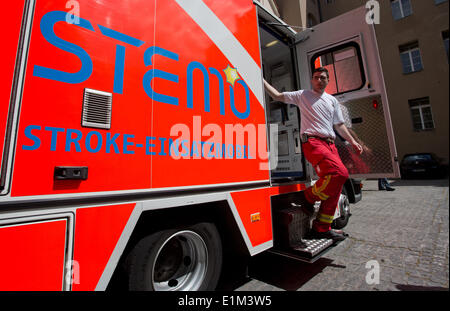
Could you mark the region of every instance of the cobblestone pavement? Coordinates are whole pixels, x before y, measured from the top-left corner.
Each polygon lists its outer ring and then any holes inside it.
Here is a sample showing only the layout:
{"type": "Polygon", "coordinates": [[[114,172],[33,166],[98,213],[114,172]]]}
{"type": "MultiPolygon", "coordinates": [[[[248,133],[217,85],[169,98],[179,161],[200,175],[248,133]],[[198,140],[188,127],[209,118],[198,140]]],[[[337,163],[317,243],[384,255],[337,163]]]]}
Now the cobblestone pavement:
{"type": "Polygon", "coordinates": [[[378,191],[377,181],[367,179],[364,183],[362,201],[352,206],[352,216],[345,230],[351,236],[312,265],[274,255],[265,253],[252,258],[249,270],[250,279],[235,289],[239,291],[275,291],[279,290],[300,291],[332,291],[336,290],[355,291],[448,290],[449,286],[449,186],[448,179],[440,180],[400,180],[391,182],[396,189],[394,192],[378,191]],[[366,264],[374,259],[379,265],[379,284],[368,284],[365,279],[369,274],[369,281],[377,281],[373,277],[374,267],[366,264]]]}

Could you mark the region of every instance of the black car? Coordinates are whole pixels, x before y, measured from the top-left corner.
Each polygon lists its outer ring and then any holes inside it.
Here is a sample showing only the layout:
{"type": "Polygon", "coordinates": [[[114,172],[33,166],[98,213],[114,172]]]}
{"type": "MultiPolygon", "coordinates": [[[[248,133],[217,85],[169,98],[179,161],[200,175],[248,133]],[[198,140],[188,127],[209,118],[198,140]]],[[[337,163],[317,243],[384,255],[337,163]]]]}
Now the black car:
{"type": "Polygon", "coordinates": [[[447,173],[448,167],[447,165],[443,164],[443,160],[438,157],[432,153],[416,153],[414,154],[407,154],[404,156],[400,166],[402,178],[406,179],[413,177],[419,177],[440,178],[445,177],[447,173]]]}

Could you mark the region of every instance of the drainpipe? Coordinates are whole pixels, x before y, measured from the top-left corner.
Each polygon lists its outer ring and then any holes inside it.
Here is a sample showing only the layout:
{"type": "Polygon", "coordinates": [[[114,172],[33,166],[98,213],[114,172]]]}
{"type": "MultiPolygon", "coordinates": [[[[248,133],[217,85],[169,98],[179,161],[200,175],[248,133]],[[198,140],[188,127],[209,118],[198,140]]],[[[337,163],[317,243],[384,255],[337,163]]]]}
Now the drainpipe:
{"type": "Polygon", "coordinates": [[[322,23],[323,21],[322,11],[321,7],[320,0],[317,0],[317,4],[319,13],[319,23],[322,23]]]}
{"type": "Polygon", "coordinates": [[[269,3],[272,9],[277,16],[280,17],[280,15],[278,11],[277,7],[274,1],[275,0],[268,0],[269,3]]]}

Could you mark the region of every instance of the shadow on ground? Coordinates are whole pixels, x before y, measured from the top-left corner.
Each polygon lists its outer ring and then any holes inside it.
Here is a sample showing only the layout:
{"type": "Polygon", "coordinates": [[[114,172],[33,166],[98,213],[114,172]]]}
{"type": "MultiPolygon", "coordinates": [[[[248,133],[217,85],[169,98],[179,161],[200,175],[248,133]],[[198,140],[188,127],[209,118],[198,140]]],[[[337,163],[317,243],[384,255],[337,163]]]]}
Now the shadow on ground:
{"type": "MultiPolygon", "coordinates": [[[[430,187],[428,186],[435,187],[449,187],[449,180],[450,179],[447,178],[443,179],[389,179],[390,185],[395,188],[398,187],[430,187]]],[[[363,191],[375,192],[379,191],[377,185],[376,187],[366,188],[363,187],[363,191]]],[[[377,181],[375,180],[369,179],[369,180],[373,181],[377,181]]],[[[364,180],[363,183],[364,185],[364,180]]]]}
{"type": "Polygon", "coordinates": [[[449,291],[449,288],[442,287],[426,286],[417,286],[401,284],[397,284],[399,285],[396,285],[396,288],[401,291],[449,291]]]}
{"type": "MultiPolygon", "coordinates": [[[[296,291],[313,278],[323,271],[327,267],[331,266],[345,269],[347,266],[333,264],[332,260],[325,258],[321,258],[312,264],[307,263],[273,254],[267,253],[263,253],[250,259],[246,277],[242,273],[240,276],[235,273],[238,271],[227,271],[223,274],[228,277],[222,279],[218,289],[223,291],[234,290],[248,283],[253,279],[287,291],[296,291]]],[[[248,290],[258,290],[258,288],[253,289],[249,288],[248,290]]]]}
{"type": "Polygon", "coordinates": [[[422,187],[422,186],[443,187],[449,187],[449,179],[447,178],[445,179],[420,179],[394,180],[389,183],[393,186],[396,187],[409,186],[407,187],[415,186],[422,187]]]}
{"type": "Polygon", "coordinates": [[[296,291],[313,278],[322,272],[327,267],[331,266],[345,269],[346,266],[333,264],[333,261],[327,258],[322,258],[311,264],[288,258],[271,254],[263,254],[253,260],[249,270],[249,275],[253,278],[269,284],[287,291],[296,291]]]}

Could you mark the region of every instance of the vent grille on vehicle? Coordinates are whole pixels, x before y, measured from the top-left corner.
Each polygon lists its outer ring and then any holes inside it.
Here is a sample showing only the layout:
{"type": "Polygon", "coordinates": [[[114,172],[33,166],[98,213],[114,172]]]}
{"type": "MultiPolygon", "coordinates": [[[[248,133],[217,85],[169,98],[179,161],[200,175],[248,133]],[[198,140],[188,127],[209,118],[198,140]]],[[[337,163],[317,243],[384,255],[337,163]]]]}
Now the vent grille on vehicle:
{"type": "Polygon", "coordinates": [[[111,125],[112,94],[110,93],[85,88],[84,93],[83,107],[82,122],[82,126],[87,127],[110,129],[111,125]]]}

